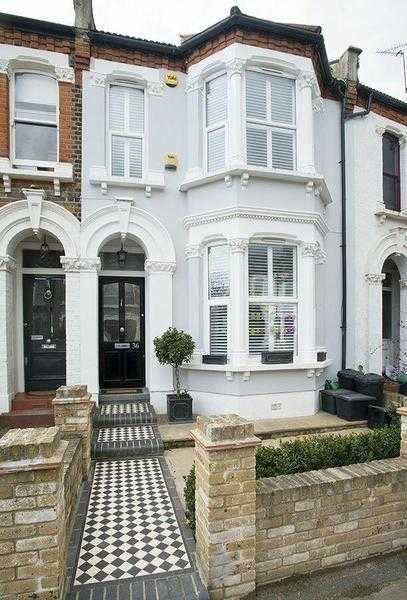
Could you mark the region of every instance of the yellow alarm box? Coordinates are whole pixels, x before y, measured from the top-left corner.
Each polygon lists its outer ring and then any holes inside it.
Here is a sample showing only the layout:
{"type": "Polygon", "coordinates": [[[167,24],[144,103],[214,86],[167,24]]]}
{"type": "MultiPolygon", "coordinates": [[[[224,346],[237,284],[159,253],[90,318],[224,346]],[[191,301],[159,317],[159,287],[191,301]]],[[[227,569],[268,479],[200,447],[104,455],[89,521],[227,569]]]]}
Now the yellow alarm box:
{"type": "Polygon", "coordinates": [[[165,155],[165,168],[169,170],[176,170],[178,166],[178,156],[174,154],[170,153],[169,153],[165,155]]]}
{"type": "Polygon", "coordinates": [[[174,72],[167,72],[165,76],[165,84],[170,87],[176,87],[178,84],[178,77],[176,73],[174,72]]]}

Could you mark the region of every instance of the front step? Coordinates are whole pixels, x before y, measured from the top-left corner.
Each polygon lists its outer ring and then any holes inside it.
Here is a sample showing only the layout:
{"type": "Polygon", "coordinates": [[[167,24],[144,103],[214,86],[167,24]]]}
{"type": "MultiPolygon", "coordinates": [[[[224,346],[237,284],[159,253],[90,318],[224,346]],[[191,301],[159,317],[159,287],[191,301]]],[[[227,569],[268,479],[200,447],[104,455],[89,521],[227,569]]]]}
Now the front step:
{"type": "Polygon", "coordinates": [[[116,403],[137,402],[150,402],[150,395],[148,391],[145,392],[132,392],[108,393],[104,393],[99,395],[99,404],[112,404],[116,403]]]}
{"type": "Polygon", "coordinates": [[[162,454],[164,449],[163,444],[156,425],[147,424],[145,425],[133,425],[109,427],[102,427],[95,430],[92,442],[92,455],[93,459],[110,458],[136,457],[145,456],[154,456],[162,454]]]}
{"type": "Polygon", "coordinates": [[[38,409],[14,411],[0,415],[0,428],[21,428],[44,427],[51,427],[55,425],[54,416],[53,411],[45,408],[38,408],[38,409]]]}
{"type": "Polygon", "coordinates": [[[93,420],[95,427],[111,426],[130,425],[152,424],[157,422],[156,414],[152,405],[148,402],[140,402],[114,403],[104,403],[99,406],[93,420]]]}

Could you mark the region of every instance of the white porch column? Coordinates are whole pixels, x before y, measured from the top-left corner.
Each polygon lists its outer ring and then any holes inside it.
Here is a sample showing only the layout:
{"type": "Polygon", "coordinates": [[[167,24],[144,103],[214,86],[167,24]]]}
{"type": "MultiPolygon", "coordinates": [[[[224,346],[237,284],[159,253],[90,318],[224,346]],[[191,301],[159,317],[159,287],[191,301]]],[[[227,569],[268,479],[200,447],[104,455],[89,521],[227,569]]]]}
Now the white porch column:
{"type": "MultiPolygon", "coordinates": [[[[150,260],[145,261],[146,282],[147,286],[146,297],[146,364],[147,386],[155,399],[164,402],[163,394],[173,391],[173,375],[171,367],[160,365],[155,354],[153,340],[173,324],[173,312],[172,308],[173,296],[173,275],[176,265],[172,262],[162,262],[150,260]]],[[[164,406],[157,402],[153,402],[159,410],[164,406]]]]}
{"type": "Polygon", "coordinates": [[[187,101],[187,137],[188,159],[188,169],[186,175],[187,180],[193,179],[202,175],[203,171],[202,148],[203,114],[202,107],[203,82],[198,78],[189,82],[186,87],[187,101]]]}
{"type": "Polygon", "coordinates": [[[385,275],[381,273],[370,273],[365,275],[368,288],[367,334],[367,344],[366,367],[368,371],[380,374],[382,372],[383,354],[382,323],[382,285],[385,275]]]}
{"type": "Polygon", "coordinates": [[[298,307],[297,329],[298,341],[298,356],[300,362],[315,362],[317,357],[316,324],[316,264],[325,262],[326,258],[325,253],[318,242],[311,242],[309,243],[304,243],[300,249],[301,257],[299,266],[298,289],[298,296],[299,300],[298,307]]]}
{"type": "MultiPolygon", "coordinates": [[[[4,256],[0,258],[0,413],[8,412],[15,392],[14,377],[14,336],[15,318],[13,313],[14,301],[14,274],[16,267],[16,262],[11,256],[4,256]]],[[[24,343],[21,339],[19,343],[24,343]]]]}
{"type": "Polygon", "coordinates": [[[311,73],[303,73],[299,80],[298,85],[298,152],[297,167],[300,172],[315,173],[314,146],[313,100],[312,95],[315,82],[315,76],[311,73]]]}
{"type": "Polygon", "coordinates": [[[80,261],[76,258],[63,257],[60,258],[62,266],[65,272],[66,310],[66,385],[72,385],[81,384],[81,325],[80,321],[81,317],[80,269],[80,261]]]}
{"type": "Polygon", "coordinates": [[[403,279],[399,281],[400,289],[400,367],[403,371],[407,371],[407,279],[403,279]]]}
{"type": "Polygon", "coordinates": [[[230,332],[230,352],[229,361],[233,364],[242,364],[247,363],[248,357],[248,295],[247,272],[247,258],[248,238],[232,238],[228,240],[231,253],[230,297],[230,318],[229,322],[230,332]]]}
{"type": "Polygon", "coordinates": [[[203,299],[202,294],[203,290],[202,279],[203,275],[202,260],[203,251],[201,245],[187,245],[185,249],[185,257],[187,261],[188,291],[188,331],[191,335],[195,343],[195,350],[191,362],[196,364],[201,362],[203,351],[203,299]]]}
{"type": "Polygon", "coordinates": [[[89,394],[99,394],[99,335],[98,331],[99,323],[98,290],[98,273],[100,269],[100,258],[91,258],[89,259],[80,259],[79,263],[80,273],[80,320],[81,350],[80,354],[81,360],[81,384],[87,385],[89,394]]]}
{"type": "Polygon", "coordinates": [[[242,115],[244,114],[243,106],[242,81],[245,64],[245,61],[240,59],[234,59],[227,64],[228,86],[227,104],[228,124],[229,150],[227,154],[229,158],[228,162],[230,168],[237,168],[243,166],[244,162],[242,115]]]}

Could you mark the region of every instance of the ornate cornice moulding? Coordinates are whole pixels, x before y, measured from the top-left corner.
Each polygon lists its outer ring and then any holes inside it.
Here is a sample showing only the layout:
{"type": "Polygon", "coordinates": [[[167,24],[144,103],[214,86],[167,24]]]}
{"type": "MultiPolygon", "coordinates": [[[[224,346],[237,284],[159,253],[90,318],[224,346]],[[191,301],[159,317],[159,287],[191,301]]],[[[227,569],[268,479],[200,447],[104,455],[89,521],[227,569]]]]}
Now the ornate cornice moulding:
{"type": "Polygon", "coordinates": [[[177,265],[173,262],[169,262],[157,261],[147,259],[145,262],[145,266],[144,269],[146,273],[174,273],[177,265]]]}

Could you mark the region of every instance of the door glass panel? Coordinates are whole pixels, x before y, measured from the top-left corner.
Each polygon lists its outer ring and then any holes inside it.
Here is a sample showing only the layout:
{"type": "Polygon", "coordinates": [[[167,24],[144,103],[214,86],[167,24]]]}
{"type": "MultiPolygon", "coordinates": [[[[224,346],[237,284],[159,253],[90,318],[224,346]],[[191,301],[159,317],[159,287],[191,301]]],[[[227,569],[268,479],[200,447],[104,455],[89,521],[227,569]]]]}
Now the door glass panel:
{"type": "Polygon", "coordinates": [[[140,288],[138,285],[125,282],[125,342],[139,342],[141,333],[140,328],[140,288]]]}
{"type": "Polygon", "coordinates": [[[41,335],[47,338],[50,336],[51,326],[51,319],[50,302],[52,298],[52,294],[49,280],[46,278],[38,278],[33,282],[32,295],[32,318],[31,335],[41,335]]]}
{"type": "Polygon", "coordinates": [[[65,339],[66,322],[65,315],[65,279],[53,279],[51,288],[53,295],[51,302],[51,325],[53,332],[51,332],[53,337],[57,339],[65,339]]]}
{"type": "Polygon", "coordinates": [[[105,284],[103,287],[103,338],[105,342],[119,342],[119,283],[117,282],[105,284]]]}

